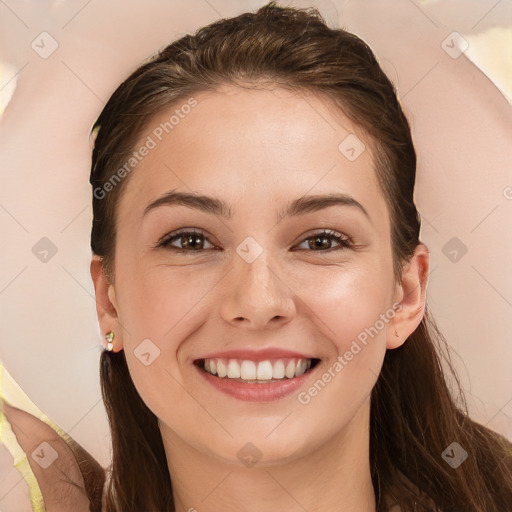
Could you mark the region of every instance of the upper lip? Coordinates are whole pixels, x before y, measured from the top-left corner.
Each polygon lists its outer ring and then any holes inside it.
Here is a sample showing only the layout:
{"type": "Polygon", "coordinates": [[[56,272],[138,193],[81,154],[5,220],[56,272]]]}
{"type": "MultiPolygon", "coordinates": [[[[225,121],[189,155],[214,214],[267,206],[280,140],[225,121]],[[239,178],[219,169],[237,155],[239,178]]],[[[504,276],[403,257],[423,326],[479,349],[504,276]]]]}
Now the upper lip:
{"type": "Polygon", "coordinates": [[[271,348],[259,349],[235,349],[219,352],[211,353],[197,359],[211,359],[218,358],[233,359],[250,360],[255,362],[272,359],[287,358],[314,359],[314,357],[295,351],[269,347],[271,348]]]}

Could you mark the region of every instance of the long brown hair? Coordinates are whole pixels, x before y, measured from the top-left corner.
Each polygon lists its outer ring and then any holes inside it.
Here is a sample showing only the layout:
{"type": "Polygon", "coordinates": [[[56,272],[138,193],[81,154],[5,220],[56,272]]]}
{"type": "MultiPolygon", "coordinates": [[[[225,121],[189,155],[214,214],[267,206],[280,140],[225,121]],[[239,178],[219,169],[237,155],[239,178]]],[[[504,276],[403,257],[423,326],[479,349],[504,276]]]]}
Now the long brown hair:
{"type": "MultiPolygon", "coordinates": [[[[416,155],[409,127],[392,84],[383,72],[370,48],[358,37],[342,29],[330,29],[316,9],[281,8],[271,2],[255,12],[217,21],[175,41],[134,71],[115,91],[101,113],[93,129],[95,137],[90,182],[93,188],[93,220],[91,246],[94,253],[102,257],[104,273],[113,283],[117,203],[129,176],[105,186],[128,160],[150,119],[161,110],[186,101],[199,92],[214,91],[225,84],[247,87],[283,87],[296,91],[314,92],[327,98],[369,137],[378,180],[390,212],[392,247],[395,279],[400,282],[403,264],[409,260],[419,242],[420,218],[413,199],[416,168],[416,155]]],[[[370,445],[370,464],[378,512],[386,511],[394,504],[399,504],[402,511],[504,512],[512,507],[512,446],[505,438],[469,418],[463,395],[449,359],[446,343],[427,308],[420,325],[400,348],[387,351],[381,373],[371,394],[370,445]],[[454,441],[468,452],[467,460],[453,469],[441,456],[454,441]],[[442,363],[453,374],[457,391],[452,396],[445,380],[442,363]]],[[[100,370],[102,392],[111,428],[113,448],[112,477],[106,490],[106,511],[121,512],[147,510],[174,511],[170,476],[157,419],[140,397],[129,374],[124,351],[116,353],[103,351],[100,370]]]]}

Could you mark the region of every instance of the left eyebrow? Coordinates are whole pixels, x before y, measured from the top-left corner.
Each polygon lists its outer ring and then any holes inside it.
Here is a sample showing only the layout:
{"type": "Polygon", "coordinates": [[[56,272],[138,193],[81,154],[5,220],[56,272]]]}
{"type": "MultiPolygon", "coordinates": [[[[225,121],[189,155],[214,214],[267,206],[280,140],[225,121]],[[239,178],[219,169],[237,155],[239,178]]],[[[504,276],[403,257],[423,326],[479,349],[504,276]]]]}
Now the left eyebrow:
{"type": "MultiPolygon", "coordinates": [[[[144,209],[144,216],[151,210],[164,206],[182,205],[208,213],[220,216],[228,220],[232,219],[233,215],[233,211],[226,202],[217,198],[198,194],[194,194],[182,192],[170,191],[152,202],[144,209]]],[[[337,194],[317,195],[304,196],[289,203],[283,212],[277,214],[277,221],[285,217],[303,215],[307,213],[314,212],[333,206],[345,206],[354,207],[362,212],[371,221],[369,214],[362,204],[353,197],[348,194],[342,193],[337,194]]]]}

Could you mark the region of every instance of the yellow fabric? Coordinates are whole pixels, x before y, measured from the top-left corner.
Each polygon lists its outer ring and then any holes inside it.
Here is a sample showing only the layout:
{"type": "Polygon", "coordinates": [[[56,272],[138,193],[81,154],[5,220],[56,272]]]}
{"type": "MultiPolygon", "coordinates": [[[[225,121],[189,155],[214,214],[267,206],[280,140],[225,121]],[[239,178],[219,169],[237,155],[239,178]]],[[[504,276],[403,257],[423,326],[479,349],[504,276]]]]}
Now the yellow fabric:
{"type": "MultiPolygon", "coordinates": [[[[27,456],[18,443],[16,438],[6,417],[2,412],[0,407],[0,441],[8,450],[11,454],[14,460],[13,464],[21,474],[27,484],[30,495],[30,500],[33,512],[47,512],[45,507],[43,498],[37,481],[28,461],[27,456]]],[[[23,410],[33,415],[43,421],[57,432],[64,440],[69,441],[70,439],[68,435],[37,408],[36,406],[26,395],[8,372],[0,360],[0,400],[4,400],[18,409],[23,410]]]]}

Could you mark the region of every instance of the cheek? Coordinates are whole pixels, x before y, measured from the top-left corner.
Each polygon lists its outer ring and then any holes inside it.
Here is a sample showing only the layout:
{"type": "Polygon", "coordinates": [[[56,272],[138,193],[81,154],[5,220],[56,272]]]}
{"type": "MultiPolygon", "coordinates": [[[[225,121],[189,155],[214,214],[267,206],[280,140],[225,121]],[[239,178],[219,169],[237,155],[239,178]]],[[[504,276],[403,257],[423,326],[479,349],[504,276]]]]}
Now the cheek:
{"type": "Polygon", "coordinates": [[[148,407],[159,417],[165,417],[170,406],[169,397],[180,404],[180,410],[186,417],[190,412],[191,418],[198,415],[197,405],[184,390],[182,372],[178,355],[183,342],[190,338],[196,328],[204,322],[211,310],[205,309],[208,302],[204,300],[208,293],[214,294],[215,284],[220,280],[216,272],[207,272],[196,267],[166,268],[162,266],[148,268],[133,262],[117,272],[119,305],[118,312],[120,321],[123,326],[123,344],[128,367],[133,381],[139,393],[148,407]]]}
{"type": "Polygon", "coordinates": [[[334,421],[338,426],[344,423],[370,393],[380,372],[386,349],[386,340],[389,329],[393,330],[392,320],[395,312],[392,307],[392,285],[391,260],[376,259],[364,265],[338,270],[322,275],[318,273],[314,280],[315,286],[310,285],[301,289],[308,290],[301,298],[314,314],[309,313],[309,318],[314,319],[315,327],[321,331],[319,338],[327,340],[331,348],[331,356],[323,365],[317,382],[298,397],[300,403],[305,406],[313,402],[316,410],[329,412],[330,421],[334,421]],[[332,406],[335,403],[343,404],[344,412],[338,411],[336,420],[332,416],[332,406]]]}
{"type": "MultiPolygon", "coordinates": [[[[120,295],[120,320],[126,328],[123,337],[124,350],[129,372],[137,391],[148,408],[159,418],[169,419],[170,411],[179,409],[180,417],[195,418],[203,412],[185,390],[177,355],[182,342],[188,338],[193,330],[190,321],[195,318],[197,305],[205,292],[197,287],[191,286],[191,279],[186,279],[183,272],[166,270],[162,268],[148,270],[134,266],[122,276],[119,275],[119,283],[123,283],[120,295]]],[[[189,426],[183,428],[184,433],[189,426]]]]}
{"type": "Polygon", "coordinates": [[[384,337],[386,329],[390,327],[391,314],[385,315],[390,310],[393,290],[391,275],[391,262],[381,260],[369,262],[363,265],[328,272],[318,273],[308,282],[298,283],[298,288],[306,291],[300,297],[314,313],[311,317],[318,316],[316,323],[322,330],[322,334],[333,343],[339,354],[349,350],[353,340],[357,340],[363,345],[371,339],[378,339],[384,337]]]}
{"type": "Polygon", "coordinates": [[[316,432],[318,441],[328,439],[346,426],[370,395],[380,372],[386,351],[386,339],[388,329],[393,329],[392,322],[394,311],[391,306],[391,281],[384,276],[390,276],[384,269],[385,263],[366,271],[338,273],[325,282],[322,293],[311,294],[308,304],[318,317],[315,324],[317,328],[322,330],[322,337],[328,339],[332,348],[332,357],[323,363],[315,380],[298,394],[297,401],[300,405],[294,414],[297,422],[291,425],[288,434],[291,439],[300,437],[300,429],[309,429],[316,432]]]}
{"type": "Polygon", "coordinates": [[[164,339],[167,347],[175,340],[179,340],[177,333],[195,317],[196,313],[200,308],[201,299],[213,289],[218,277],[197,267],[167,268],[161,266],[148,269],[134,266],[123,277],[122,295],[123,299],[120,304],[119,312],[130,334],[128,338],[131,344],[136,343],[137,339],[143,337],[148,337],[163,341],[164,339]]]}

